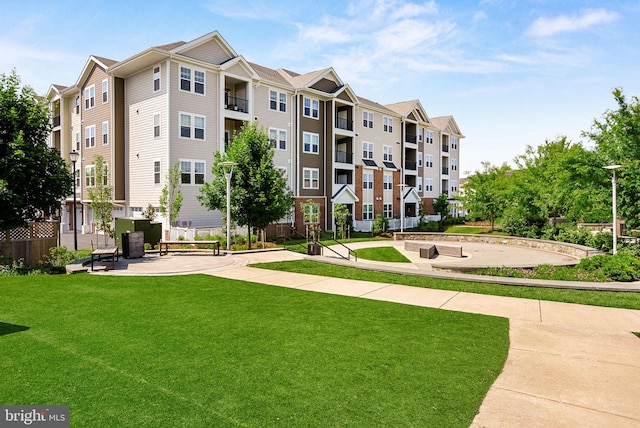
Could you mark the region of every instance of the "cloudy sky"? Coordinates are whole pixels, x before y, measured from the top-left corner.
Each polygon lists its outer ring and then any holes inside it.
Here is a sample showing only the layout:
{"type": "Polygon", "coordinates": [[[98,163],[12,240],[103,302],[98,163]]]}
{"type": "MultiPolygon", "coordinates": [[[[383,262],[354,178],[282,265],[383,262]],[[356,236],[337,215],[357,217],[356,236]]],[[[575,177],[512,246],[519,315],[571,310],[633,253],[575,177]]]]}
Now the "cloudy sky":
{"type": "Polygon", "coordinates": [[[0,72],[9,73],[14,67],[24,82],[44,94],[51,83],[73,85],[90,54],[121,60],[152,46],[183,40],[188,41],[217,29],[235,50],[248,60],[273,68],[286,68],[302,73],[331,66],[359,95],[385,104],[418,98],[430,116],[453,115],[466,138],[462,141],[461,171],[477,170],[483,160],[499,165],[524,152],[527,145],[535,146],[564,135],[577,142],[582,140],[581,133],[607,110],[616,108],[611,92],[614,87],[622,87],[627,96],[640,95],[640,0],[577,1],[569,0],[482,0],[476,1],[338,0],[309,1],[299,0],[193,0],[170,1],[122,0],[100,1],[0,0],[3,21],[0,27],[0,72]]]}

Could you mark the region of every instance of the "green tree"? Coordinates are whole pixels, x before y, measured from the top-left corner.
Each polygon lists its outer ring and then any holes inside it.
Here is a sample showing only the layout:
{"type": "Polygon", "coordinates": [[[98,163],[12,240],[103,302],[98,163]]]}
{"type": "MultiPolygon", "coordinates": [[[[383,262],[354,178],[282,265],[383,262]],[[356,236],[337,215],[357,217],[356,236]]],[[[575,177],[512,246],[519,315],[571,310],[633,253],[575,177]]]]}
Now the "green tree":
{"type": "MultiPolygon", "coordinates": [[[[629,102],[620,88],[613,89],[613,95],[618,106],[616,110],[605,112],[601,120],[594,120],[591,130],[582,134],[594,142],[597,150],[602,156],[602,163],[597,166],[601,167],[611,164],[619,164],[624,167],[616,171],[618,190],[617,198],[619,215],[627,220],[627,226],[634,228],[640,227],[640,102],[637,96],[632,97],[629,102]]],[[[608,205],[611,206],[611,185],[609,180],[607,193],[602,188],[602,192],[608,196],[608,205]]],[[[610,181],[611,173],[607,171],[607,176],[610,181]]]]}
{"type": "Polygon", "coordinates": [[[495,229],[495,220],[501,217],[508,198],[508,184],[511,174],[511,170],[509,166],[505,164],[499,167],[492,165],[488,162],[482,162],[483,171],[477,171],[472,175],[467,178],[467,182],[464,185],[464,196],[459,198],[463,203],[466,210],[481,219],[490,221],[492,231],[495,229]]]}
{"type": "Polygon", "coordinates": [[[338,203],[334,207],[334,215],[336,228],[336,232],[340,230],[341,239],[345,239],[346,236],[349,229],[351,218],[351,214],[348,210],[347,205],[338,203]]]}
{"type": "Polygon", "coordinates": [[[168,220],[169,226],[168,224],[169,234],[172,225],[177,220],[182,204],[183,196],[180,190],[181,171],[179,162],[177,162],[168,169],[165,185],[162,189],[160,199],[159,198],[160,211],[168,220]]]}
{"type": "Polygon", "coordinates": [[[440,216],[439,227],[441,231],[443,228],[443,224],[444,218],[448,215],[450,208],[449,204],[448,195],[443,193],[438,197],[433,200],[433,205],[434,209],[440,216]]]}
{"type": "Polygon", "coordinates": [[[10,75],[0,74],[0,230],[23,226],[29,221],[41,219],[45,215],[49,215],[59,208],[61,199],[72,193],[73,176],[70,169],[55,149],[48,147],[46,141],[50,131],[50,118],[47,103],[38,97],[32,88],[25,86],[21,88],[21,80],[13,70],[10,75]]]}
{"type": "Polygon", "coordinates": [[[98,154],[95,158],[93,163],[94,167],[94,173],[95,183],[87,188],[88,197],[91,201],[91,206],[96,224],[97,230],[102,231],[105,238],[105,246],[107,243],[107,237],[113,237],[114,233],[112,224],[113,220],[113,214],[112,187],[109,183],[109,175],[107,166],[102,156],[98,154]]]}
{"type": "Polygon", "coordinates": [[[293,195],[287,188],[286,182],[280,171],[273,166],[273,144],[265,133],[257,127],[257,123],[243,125],[241,132],[234,137],[225,154],[217,153],[212,170],[214,177],[212,183],[204,183],[201,189],[201,193],[198,197],[202,205],[211,210],[226,211],[226,182],[222,162],[227,161],[235,162],[231,183],[231,216],[237,224],[248,228],[248,245],[251,246],[250,233],[255,229],[262,229],[290,213],[293,205],[293,195]]]}

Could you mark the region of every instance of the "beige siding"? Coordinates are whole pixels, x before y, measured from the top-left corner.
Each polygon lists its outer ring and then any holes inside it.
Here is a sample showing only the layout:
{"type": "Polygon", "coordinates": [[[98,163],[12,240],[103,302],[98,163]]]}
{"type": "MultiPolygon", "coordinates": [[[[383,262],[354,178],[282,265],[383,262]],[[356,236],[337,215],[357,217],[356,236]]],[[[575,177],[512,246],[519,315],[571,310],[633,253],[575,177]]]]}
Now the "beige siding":
{"type": "Polygon", "coordinates": [[[246,71],[246,69],[239,64],[237,64],[224,71],[228,74],[237,77],[245,79],[250,79],[251,75],[246,71]]]}
{"type": "Polygon", "coordinates": [[[217,41],[211,40],[185,52],[182,53],[184,56],[209,63],[219,65],[232,58],[222,47],[217,41]]]}

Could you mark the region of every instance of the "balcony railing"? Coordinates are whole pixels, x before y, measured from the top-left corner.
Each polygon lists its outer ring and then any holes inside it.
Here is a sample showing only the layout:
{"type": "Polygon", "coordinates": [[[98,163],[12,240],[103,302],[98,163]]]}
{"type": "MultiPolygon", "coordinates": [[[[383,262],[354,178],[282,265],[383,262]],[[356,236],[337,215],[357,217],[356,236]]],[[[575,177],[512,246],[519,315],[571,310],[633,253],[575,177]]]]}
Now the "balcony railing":
{"type": "Polygon", "coordinates": [[[351,153],[343,151],[336,151],[335,154],[335,162],[338,163],[353,164],[353,153],[351,153]]]}
{"type": "Polygon", "coordinates": [[[449,145],[445,144],[443,144],[442,147],[442,152],[449,152],[449,145]]]}
{"type": "Polygon", "coordinates": [[[231,96],[227,96],[227,104],[224,109],[243,112],[248,113],[248,100],[246,99],[231,96]]]}
{"type": "Polygon", "coordinates": [[[336,118],[336,128],[342,129],[345,130],[353,131],[353,121],[351,121],[345,118],[337,117],[336,118]]]}
{"type": "Polygon", "coordinates": [[[417,136],[413,134],[406,134],[405,139],[405,141],[409,143],[413,143],[416,144],[417,142],[417,136]]]}
{"type": "Polygon", "coordinates": [[[413,161],[406,160],[405,163],[405,169],[410,170],[417,170],[417,162],[413,161]]]}
{"type": "Polygon", "coordinates": [[[447,167],[442,167],[442,174],[444,175],[448,175],[449,173],[449,168],[447,167]]]}

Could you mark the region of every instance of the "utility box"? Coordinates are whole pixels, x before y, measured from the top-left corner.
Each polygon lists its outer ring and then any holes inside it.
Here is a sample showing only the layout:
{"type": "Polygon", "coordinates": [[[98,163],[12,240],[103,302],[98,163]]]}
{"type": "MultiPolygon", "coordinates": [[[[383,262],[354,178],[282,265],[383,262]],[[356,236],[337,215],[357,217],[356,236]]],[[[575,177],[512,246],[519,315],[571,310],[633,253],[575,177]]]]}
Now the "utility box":
{"type": "Polygon", "coordinates": [[[124,250],[122,240],[122,235],[127,233],[136,232],[143,232],[144,236],[143,243],[150,244],[151,247],[157,247],[161,239],[162,231],[162,223],[156,223],[144,218],[132,217],[115,218],[115,242],[122,253],[124,250]]]}
{"type": "Polygon", "coordinates": [[[124,258],[141,258],[144,254],[144,232],[140,231],[138,232],[129,232],[121,234],[122,246],[122,253],[124,258]]]}

